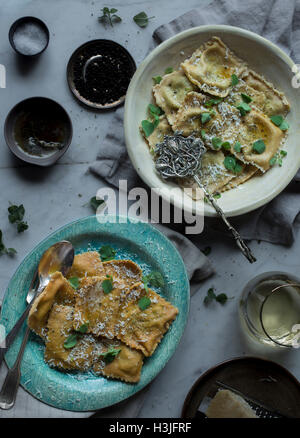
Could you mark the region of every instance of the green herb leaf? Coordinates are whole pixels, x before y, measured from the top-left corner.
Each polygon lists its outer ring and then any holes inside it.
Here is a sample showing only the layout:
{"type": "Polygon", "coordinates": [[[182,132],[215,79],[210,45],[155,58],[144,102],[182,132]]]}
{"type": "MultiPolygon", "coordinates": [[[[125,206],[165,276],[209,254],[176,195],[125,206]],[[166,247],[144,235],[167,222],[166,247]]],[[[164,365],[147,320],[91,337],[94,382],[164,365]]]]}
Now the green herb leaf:
{"type": "Polygon", "coordinates": [[[202,124],[204,124],[211,120],[211,114],[209,113],[202,113],[201,116],[201,120],[202,124]]]}
{"type": "Polygon", "coordinates": [[[90,199],[90,205],[95,212],[95,214],[99,206],[103,204],[104,203],[106,202],[102,199],[97,199],[96,196],[95,196],[90,199]]]}
{"type": "Polygon", "coordinates": [[[18,206],[16,205],[12,205],[8,207],[8,214],[9,212],[8,218],[10,223],[16,223],[18,233],[24,232],[24,231],[28,229],[28,225],[27,222],[23,221],[24,216],[25,212],[25,208],[24,208],[23,204],[22,204],[18,206]]]}
{"type": "Polygon", "coordinates": [[[285,121],[282,115],[274,115],[270,117],[271,121],[278,127],[283,131],[287,131],[285,130],[289,129],[289,125],[288,122],[285,121]]]}
{"type": "Polygon", "coordinates": [[[234,173],[238,174],[242,172],[243,168],[241,164],[237,163],[234,169],[234,173]]]}
{"type": "Polygon", "coordinates": [[[153,271],[147,275],[143,276],[142,279],[143,282],[151,285],[155,287],[163,287],[164,285],[164,280],[162,274],[158,271],[153,271]]]}
{"type": "Polygon", "coordinates": [[[146,137],[150,136],[153,132],[155,128],[153,123],[147,120],[143,120],[141,123],[142,128],[146,137]]]}
{"type": "Polygon", "coordinates": [[[116,251],[112,247],[108,245],[105,245],[100,248],[99,252],[101,259],[101,261],[108,261],[113,260],[115,259],[116,251]]]}
{"type": "MultiPolygon", "coordinates": [[[[16,253],[17,255],[17,251],[13,248],[6,248],[6,254],[11,257],[13,257],[16,253]]],[[[0,250],[0,254],[1,256],[1,252],[0,250]]]]}
{"type": "Polygon", "coordinates": [[[21,221],[22,222],[18,222],[17,225],[17,229],[18,233],[24,232],[24,231],[28,229],[28,225],[27,222],[21,221]]]}
{"type": "Polygon", "coordinates": [[[227,302],[228,298],[226,294],[222,293],[218,295],[216,295],[213,288],[210,288],[207,293],[206,297],[204,299],[204,304],[208,305],[209,304],[213,301],[215,300],[216,301],[223,305],[227,302]]]}
{"type": "Polygon", "coordinates": [[[207,294],[205,298],[204,299],[204,304],[207,305],[216,298],[216,296],[214,292],[214,290],[215,289],[211,288],[207,291],[207,294]]]}
{"type": "Polygon", "coordinates": [[[234,151],[240,153],[241,151],[241,143],[238,141],[237,141],[234,146],[234,151]]]}
{"type": "Polygon", "coordinates": [[[234,170],[236,166],[237,162],[236,163],[236,158],[232,156],[226,156],[224,160],[224,165],[227,170],[234,172],[234,170]]]}
{"type": "Polygon", "coordinates": [[[150,306],[151,302],[150,298],[147,296],[143,296],[143,297],[139,299],[138,304],[139,308],[143,311],[147,309],[150,306]]]}
{"type": "Polygon", "coordinates": [[[103,15],[98,18],[100,22],[101,22],[105,24],[109,23],[113,28],[113,23],[121,22],[122,21],[121,17],[115,14],[118,10],[114,8],[109,9],[108,7],[105,7],[101,9],[103,15]]]}
{"type": "Polygon", "coordinates": [[[103,292],[106,294],[110,293],[114,288],[113,285],[113,280],[111,276],[107,276],[108,278],[103,281],[102,284],[103,292]]]}
{"type": "Polygon", "coordinates": [[[222,98],[214,98],[210,99],[204,103],[204,106],[209,107],[214,106],[212,105],[216,105],[222,102],[222,98]]]}
{"type": "Polygon", "coordinates": [[[165,69],[165,74],[169,74],[173,72],[174,71],[173,67],[169,67],[165,69]]]}
{"type": "Polygon", "coordinates": [[[10,223],[16,223],[14,222],[22,221],[23,218],[25,213],[25,209],[23,205],[24,204],[22,204],[18,206],[16,205],[12,205],[8,207],[8,211],[9,213],[8,218],[10,223]]]}
{"type": "Polygon", "coordinates": [[[239,78],[236,76],[238,75],[232,74],[231,79],[231,86],[234,86],[238,84],[239,82],[239,78]]]}
{"type": "Polygon", "coordinates": [[[220,149],[222,145],[222,139],[218,137],[214,137],[213,139],[212,137],[212,144],[215,150],[216,149],[220,149]]]}
{"type": "Polygon", "coordinates": [[[67,338],[63,346],[64,346],[65,349],[70,349],[74,347],[77,343],[78,338],[77,334],[73,333],[67,338]]]}
{"type": "Polygon", "coordinates": [[[162,78],[163,77],[158,75],[153,77],[152,78],[155,84],[159,84],[161,82],[162,78]]]}
{"type": "Polygon", "coordinates": [[[217,299],[215,300],[223,305],[227,302],[228,298],[226,294],[222,293],[218,295],[217,295],[215,299],[217,299]]]}
{"type": "Polygon", "coordinates": [[[288,153],[284,150],[281,150],[272,157],[269,161],[270,166],[275,166],[273,165],[277,164],[281,167],[283,163],[282,160],[287,154],[288,153]]]}
{"type": "Polygon", "coordinates": [[[277,126],[280,127],[280,126],[284,120],[283,116],[281,115],[274,115],[270,117],[271,121],[277,126]]]}
{"type": "Polygon", "coordinates": [[[281,130],[284,131],[288,130],[289,128],[289,126],[288,122],[284,120],[281,124],[280,127],[281,130]]]}
{"type": "Polygon", "coordinates": [[[138,26],[142,28],[145,28],[148,24],[149,20],[155,18],[153,17],[148,17],[146,13],[144,12],[140,12],[140,13],[134,16],[133,19],[138,26]]]}
{"type": "Polygon", "coordinates": [[[221,198],[221,194],[217,192],[218,193],[213,194],[214,199],[220,199],[221,198]]]}
{"type": "Polygon", "coordinates": [[[248,104],[249,103],[252,101],[252,98],[248,95],[244,93],[241,93],[242,100],[246,103],[248,104]]]}
{"type": "Polygon", "coordinates": [[[208,256],[211,252],[211,247],[208,246],[203,249],[201,251],[204,255],[208,256]]]}
{"type": "Polygon", "coordinates": [[[159,107],[155,105],[150,103],[148,106],[148,109],[151,115],[155,115],[159,116],[163,114],[163,112],[160,107],[159,107]]]}
{"type": "Polygon", "coordinates": [[[244,116],[249,112],[251,111],[251,107],[246,103],[245,102],[241,102],[237,105],[237,109],[239,109],[241,115],[244,116]]]}
{"type": "Polygon", "coordinates": [[[89,322],[87,322],[83,324],[79,327],[78,332],[82,334],[83,334],[87,333],[89,325],[89,322]]]}
{"type": "Polygon", "coordinates": [[[259,154],[261,154],[265,151],[266,147],[266,146],[263,140],[261,139],[254,142],[252,147],[253,151],[259,154]]]}
{"type": "Polygon", "coordinates": [[[206,137],[206,133],[205,129],[201,129],[201,136],[204,141],[206,137]]]}
{"type": "Polygon", "coordinates": [[[70,277],[72,278],[68,278],[70,279],[68,280],[73,289],[77,290],[79,286],[79,278],[77,277],[70,277]]]}
{"type": "Polygon", "coordinates": [[[222,143],[222,148],[226,150],[230,150],[231,149],[231,145],[230,142],[227,141],[222,143]]]}
{"type": "Polygon", "coordinates": [[[116,349],[115,347],[111,347],[107,352],[102,355],[103,361],[107,364],[111,363],[118,355],[121,351],[121,348],[116,349]]]}

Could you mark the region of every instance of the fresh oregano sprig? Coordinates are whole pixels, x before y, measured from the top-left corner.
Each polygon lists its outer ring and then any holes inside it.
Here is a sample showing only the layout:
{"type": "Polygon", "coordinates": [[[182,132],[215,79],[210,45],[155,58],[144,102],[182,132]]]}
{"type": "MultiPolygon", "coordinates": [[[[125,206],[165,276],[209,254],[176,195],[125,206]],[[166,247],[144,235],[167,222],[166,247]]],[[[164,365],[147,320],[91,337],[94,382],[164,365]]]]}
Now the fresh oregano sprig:
{"type": "Polygon", "coordinates": [[[114,8],[105,7],[101,9],[102,13],[102,16],[98,17],[99,21],[105,24],[109,23],[111,26],[112,28],[114,23],[121,22],[122,20],[122,18],[120,16],[116,15],[116,12],[118,12],[118,9],[114,8]]]}
{"type": "Polygon", "coordinates": [[[28,225],[27,222],[23,221],[23,220],[25,213],[25,209],[23,205],[24,204],[22,204],[18,206],[16,205],[10,205],[8,208],[8,218],[10,223],[15,223],[17,226],[17,230],[19,233],[24,231],[28,229],[28,225]]]}

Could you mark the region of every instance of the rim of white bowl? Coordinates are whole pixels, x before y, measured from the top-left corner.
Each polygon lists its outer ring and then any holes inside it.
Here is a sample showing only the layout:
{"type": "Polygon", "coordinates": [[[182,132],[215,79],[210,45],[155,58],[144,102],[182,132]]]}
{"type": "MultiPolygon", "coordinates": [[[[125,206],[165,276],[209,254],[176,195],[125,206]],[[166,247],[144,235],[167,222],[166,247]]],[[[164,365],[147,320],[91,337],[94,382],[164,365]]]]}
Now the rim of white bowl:
{"type": "MultiPolygon", "coordinates": [[[[155,188],[151,179],[148,175],[143,173],[139,166],[134,153],[134,147],[131,147],[129,135],[129,127],[130,119],[129,108],[134,98],[135,86],[142,75],[146,67],[157,55],[157,54],[180,40],[197,33],[220,31],[224,31],[225,33],[242,35],[260,43],[269,49],[286,63],[291,69],[295,64],[287,54],[276,45],[267,39],[253,32],[237,27],[225,25],[204,25],[188,29],[177,34],[163,42],[148,54],[138,67],[132,78],[126,95],[124,119],[124,128],[126,148],[130,159],[135,169],[142,180],[151,188],[155,188]]],[[[248,213],[266,204],[276,197],[280,193],[282,192],[295,176],[300,166],[300,153],[296,161],[297,165],[295,172],[287,172],[281,180],[279,185],[274,187],[267,196],[246,206],[241,207],[237,207],[233,209],[223,209],[227,217],[232,217],[248,213]]],[[[201,201],[197,201],[201,206],[201,211],[204,211],[204,216],[216,218],[217,214],[212,207],[201,201]]],[[[171,198],[171,203],[176,207],[183,208],[183,210],[194,214],[199,209],[193,210],[182,202],[177,198],[171,198]]],[[[169,200],[166,195],[162,192],[161,196],[165,200],[169,200]]]]}

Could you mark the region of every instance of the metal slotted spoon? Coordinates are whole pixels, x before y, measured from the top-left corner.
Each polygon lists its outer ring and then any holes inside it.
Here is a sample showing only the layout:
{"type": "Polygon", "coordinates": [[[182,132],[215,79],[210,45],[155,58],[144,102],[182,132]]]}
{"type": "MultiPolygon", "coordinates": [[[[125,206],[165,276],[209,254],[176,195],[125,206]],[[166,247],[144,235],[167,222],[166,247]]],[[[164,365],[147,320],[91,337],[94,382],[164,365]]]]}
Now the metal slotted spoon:
{"type": "Polygon", "coordinates": [[[256,260],[247,244],[243,240],[240,235],[227,219],[224,213],[213,197],[202,184],[198,174],[201,173],[201,167],[202,157],[206,150],[205,146],[200,138],[195,138],[191,136],[187,137],[183,137],[179,132],[171,136],[165,135],[163,142],[157,144],[155,149],[156,157],[155,167],[160,176],[165,179],[174,178],[193,178],[202,190],[216,212],[222,219],[233,236],[238,246],[246,258],[253,264],[256,260]]]}

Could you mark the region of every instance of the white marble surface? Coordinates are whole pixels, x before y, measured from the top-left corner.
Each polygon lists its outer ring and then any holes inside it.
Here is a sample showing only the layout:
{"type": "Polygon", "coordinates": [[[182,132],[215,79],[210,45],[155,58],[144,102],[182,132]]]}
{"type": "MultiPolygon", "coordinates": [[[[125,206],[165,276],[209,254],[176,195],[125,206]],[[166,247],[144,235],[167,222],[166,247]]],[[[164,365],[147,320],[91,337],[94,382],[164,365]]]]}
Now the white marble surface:
{"type": "MultiPolygon", "coordinates": [[[[21,260],[38,242],[52,231],[72,220],[92,214],[90,208],[84,205],[104,183],[88,173],[88,166],[95,158],[106,131],[106,126],[113,113],[94,113],[78,105],[68,90],[65,72],[67,61],[74,49],[87,40],[97,38],[110,38],[125,45],[134,57],[137,64],[144,58],[150,43],[153,30],[158,26],[199,5],[200,0],[170,0],[150,1],[126,0],[122,1],[110,0],[107,5],[116,7],[124,22],[106,30],[97,20],[101,8],[107,4],[94,0],[11,0],[1,5],[0,48],[0,63],[7,67],[7,89],[0,89],[1,100],[0,111],[0,227],[3,231],[5,243],[17,249],[19,254],[14,258],[0,257],[0,297],[3,297],[7,284],[21,260]],[[74,127],[74,138],[69,150],[59,163],[48,169],[32,168],[16,160],[7,149],[3,135],[3,126],[7,111],[20,100],[33,95],[41,95],[56,99],[66,108],[72,119],[74,127]],[[7,37],[10,25],[14,20],[25,15],[33,15],[45,20],[50,29],[51,39],[47,51],[32,65],[22,65],[10,46],[7,37]],[[9,202],[24,203],[29,229],[19,236],[7,218],[7,207],[9,202]],[[139,29],[132,20],[133,16],[142,10],[155,17],[146,29],[139,29]]],[[[257,263],[251,266],[236,249],[230,240],[204,233],[197,239],[202,248],[209,244],[212,248],[211,259],[218,273],[203,283],[201,290],[193,296],[188,325],[179,347],[174,356],[152,385],[140,414],[141,417],[179,417],[184,398],[195,379],[209,367],[223,360],[246,354],[256,354],[276,360],[300,378],[300,351],[276,352],[270,348],[260,351],[257,345],[247,343],[240,332],[237,311],[239,296],[243,286],[250,278],[258,273],[273,270],[287,270],[297,275],[299,268],[299,256],[300,235],[296,240],[295,244],[290,248],[255,242],[251,245],[258,259],[257,263]],[[216,303],[207,308],[203,304],[203,298],[211,285],[220,293],[224,292],[232,298],[224,307],[216,303]]],[[[13,416],[13,412],[0,412],[0,417],[13,416]]],[[[30,417],[30,408],[25,414],[30,417]]],[[[201,2],[204,6],[207,0],[201,2]]]]}

